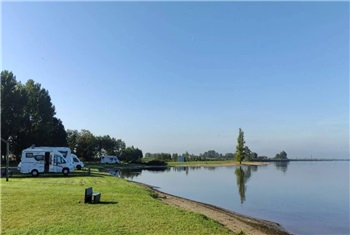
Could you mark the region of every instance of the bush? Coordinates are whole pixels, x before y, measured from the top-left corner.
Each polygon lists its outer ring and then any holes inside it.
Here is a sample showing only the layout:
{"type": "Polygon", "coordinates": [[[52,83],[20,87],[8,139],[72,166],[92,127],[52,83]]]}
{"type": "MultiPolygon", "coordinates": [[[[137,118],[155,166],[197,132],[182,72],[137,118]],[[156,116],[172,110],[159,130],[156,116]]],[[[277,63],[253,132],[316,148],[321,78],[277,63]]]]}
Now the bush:
{"type": "Polygon", "coordinates": [[[164,161],[160,160],[152,160],[148,162],[147,161],[146,165],[159,166],[165,166],[168,164],[164,161]]]}

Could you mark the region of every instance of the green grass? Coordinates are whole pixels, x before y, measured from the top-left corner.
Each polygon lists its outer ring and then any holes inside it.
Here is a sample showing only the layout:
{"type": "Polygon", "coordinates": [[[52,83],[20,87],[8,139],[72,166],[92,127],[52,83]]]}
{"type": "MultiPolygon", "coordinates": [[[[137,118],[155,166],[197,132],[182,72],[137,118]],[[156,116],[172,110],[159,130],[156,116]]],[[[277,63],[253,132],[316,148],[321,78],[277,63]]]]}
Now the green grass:
{"type": "Polygon", "coordinates": [[[218,223],[201,215],[176,208],[162,203],[152,191],[118,178],[96,171],[92,171],[91,175],[87,177],[86,172],[76,173],[65,178],[61,174],[53,175],[40,175],[37,179],[27,175],[18,177],[16,175],[8,180],[1,179],[1,234],[231,234],[229,230],[218,223]],[[102,193],[100,204],[84,204],[84,189],[92,185],[94,191],[102,193]]]}

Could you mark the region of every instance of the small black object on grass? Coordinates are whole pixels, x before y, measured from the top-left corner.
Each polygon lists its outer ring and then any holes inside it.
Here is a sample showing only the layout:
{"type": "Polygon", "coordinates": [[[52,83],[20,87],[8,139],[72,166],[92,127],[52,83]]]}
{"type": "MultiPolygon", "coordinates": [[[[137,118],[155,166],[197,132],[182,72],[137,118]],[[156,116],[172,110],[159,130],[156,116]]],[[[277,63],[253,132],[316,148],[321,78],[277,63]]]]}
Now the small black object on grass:
{"type": "Polygon", "coordinates": [[[85,189],[85,194],[84,203],[99,203],[100,201],[101,193],[93,193],[93,191],[92,187],[90,187],[85,189]]]}

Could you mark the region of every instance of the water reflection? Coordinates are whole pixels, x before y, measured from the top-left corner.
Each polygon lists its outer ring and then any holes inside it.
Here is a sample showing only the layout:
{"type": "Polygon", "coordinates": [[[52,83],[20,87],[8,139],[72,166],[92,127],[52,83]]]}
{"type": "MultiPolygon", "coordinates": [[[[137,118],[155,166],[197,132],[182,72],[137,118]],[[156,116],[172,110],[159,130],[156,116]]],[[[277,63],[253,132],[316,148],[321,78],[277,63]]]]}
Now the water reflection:
{"type": "Polygon", "coordinates": [[[289,161],[276,161],[278,162],[274,162],[274,164],[278,170],[280,170],[284,173],[286,173],[288,167],[289,161]]]}
{"type": "Polygon", "coordinates": [[[240,197],[241,204],[243,204],[246,199],[246,191],[247,189],[246,184],[249,180],[253,172],[257,171],[258,167],[259,166],[251,166],[243,167],[242,169],[241,165],[238,169],[238,166],[235,170],[235,173],[237,182],[238,190],[240,197]]]}
{"type": "Polygon", "coordinates": [[[137,177],[141,175],[142,173],[142,171],[149,171],[157,173],[168,171],[171,170],[167,168],[163,168],[155,167],[156,168],[140,169],[127,169],[111,171],[110,173],[115,176],[122,178],[126,178],[132,180],[133,180],[134,177],[137,177]]]}
{"type": "Polygon", "coordinates": [[[240,168],[236,168],[235,173],[235,174],[237,178],[237,183],[239,195],[241,199],[241,204],[243,204],[245,200],[245,194],[247,190],[246,183],[251,175],[251,171],[248,169],[250,169],[249,166],[247,171],[245,171],[241,168],[243,167],[238,167],[240,168]]]}

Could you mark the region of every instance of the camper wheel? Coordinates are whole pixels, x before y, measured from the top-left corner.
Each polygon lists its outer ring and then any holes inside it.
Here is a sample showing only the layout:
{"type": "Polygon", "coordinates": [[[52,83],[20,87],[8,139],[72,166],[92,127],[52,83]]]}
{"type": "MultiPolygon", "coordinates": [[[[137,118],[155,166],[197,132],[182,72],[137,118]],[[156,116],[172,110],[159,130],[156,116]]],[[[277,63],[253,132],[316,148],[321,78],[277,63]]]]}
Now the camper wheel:
{"type": "Polygon", "coordinates": [[[79,165],[78,164],[76,168],[78,169],[76,170],[81,170],[81,166],[79,165]]]}
{"type": "Polygon", "coordinates": [[[31,173],[33,177],[37,177],[39,174],[38,170],[35,169],[31,171],[31,173]]]}
{"type": "Polygon", "coordinates": [[[62,172],[66,177],[69,173],[69,169],[68,168],[64,168],[62,171],[62,172]]]}

